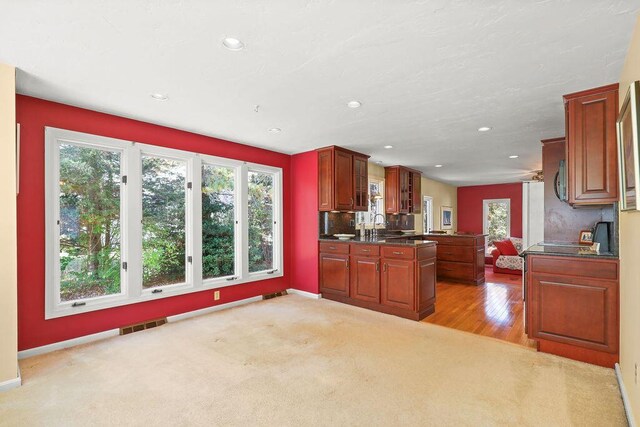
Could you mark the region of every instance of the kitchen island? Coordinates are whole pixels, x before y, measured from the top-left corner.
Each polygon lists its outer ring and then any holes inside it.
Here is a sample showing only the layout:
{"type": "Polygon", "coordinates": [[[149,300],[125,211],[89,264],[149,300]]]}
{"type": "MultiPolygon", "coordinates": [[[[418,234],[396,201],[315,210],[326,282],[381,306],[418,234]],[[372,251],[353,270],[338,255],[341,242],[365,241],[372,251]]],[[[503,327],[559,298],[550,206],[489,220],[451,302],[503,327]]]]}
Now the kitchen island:
{"type": "Polygon", "coordinates": [[[420,320],[435,311],[436,257],[436,242],[427,240],[418,240],[414,238],[360,238],[344,241],[328,237],[319,239],[319,272],[320,290],[324,298],[414,320],[420,320]]]}
{"type": "Polygon", "coordinates": [[[438,242],[437,251],[437,263],[438,279],[476,285],[480,285],[485,283],[485,234],[478,234],[455,233],[453,234],[425,234],[424,238],[438,242]]]}

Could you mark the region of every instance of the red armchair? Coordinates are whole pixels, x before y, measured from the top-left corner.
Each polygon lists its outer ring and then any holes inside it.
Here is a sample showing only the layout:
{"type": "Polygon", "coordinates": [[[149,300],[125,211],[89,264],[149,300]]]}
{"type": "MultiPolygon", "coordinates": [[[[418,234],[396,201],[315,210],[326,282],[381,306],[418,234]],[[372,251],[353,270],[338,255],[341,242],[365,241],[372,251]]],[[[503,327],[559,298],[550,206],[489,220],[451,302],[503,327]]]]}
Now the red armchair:
{"type": "MultiPolygon", "coordinates": [[[[494,273],[501,273],[518,275],[522,275],[523,261],[519,255],[508,255],[501,253],[500,249],[497,247],[492,251],[493,263],[493,269],[494,273]]],[[[517,253],[522,252],[522,239],[518,238],[510,238],[517,253]]]]}

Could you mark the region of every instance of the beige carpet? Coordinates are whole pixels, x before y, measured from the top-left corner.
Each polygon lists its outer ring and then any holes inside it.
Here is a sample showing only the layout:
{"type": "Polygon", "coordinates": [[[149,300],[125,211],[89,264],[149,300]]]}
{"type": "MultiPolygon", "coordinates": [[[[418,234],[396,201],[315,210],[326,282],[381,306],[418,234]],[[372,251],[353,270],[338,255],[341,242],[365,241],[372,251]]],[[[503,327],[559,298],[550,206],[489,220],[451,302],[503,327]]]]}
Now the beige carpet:
{"type": "Polygon", "coordinates": [[[312,300],[290,295],[170,324],[154,329],[23,360],[21,364],[24,386],[0,395],[0,425],[143,425],[420,425],[546,425],[607,426],[626,425],[621,399],[613,371],[545,354],[514,345],[437,326],[405,320],[325,300],[312,300]]]}

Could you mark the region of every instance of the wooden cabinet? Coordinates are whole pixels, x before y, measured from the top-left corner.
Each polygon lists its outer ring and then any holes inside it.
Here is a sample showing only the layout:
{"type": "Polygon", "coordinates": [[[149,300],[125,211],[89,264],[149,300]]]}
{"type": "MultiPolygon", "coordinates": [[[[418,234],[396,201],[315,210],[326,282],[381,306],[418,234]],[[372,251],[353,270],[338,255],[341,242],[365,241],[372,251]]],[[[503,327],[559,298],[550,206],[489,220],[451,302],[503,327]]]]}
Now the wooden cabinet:
{"type": "Polygon", "coordinates": [[[381,301],[384,305],[403,308],[409,310],[413,310],[414,306],[414,293],[415,285],[414,281],[415,265],[413,261],[397,259],[383,259],[383,270],[381,284],[381,301]]]}
{"type": "Polygon", "coordinates": [[[619,301],[618,290],[618,259],[595,259],[529,255],[527,259],[527,317],[528,331],[529,337],[538,341],[540,350],[591,363],[612,367],[618,360],[618,337],[619,331],[618,308],[619,301]]]}
{"type": "Polygon", "coordinates": [[[564,96],[566,118],[567,144],[567,175],[569,203],[575,205],[610,204],[618,201],[618,167],[616,133],[616,121],[618,110],[618,84],[614,84],[564,96]]]}
{"type": "Polygon", "coordinates": [[[420,320],[435,311],[436,285],[436,249],[435,244],[413,246],[401,245],[382,245],[358,243],[337,243],[322,241],[320,245],[320,289],[324,297],[330,299],[416,320],[420,320]]]}
{"type": "Polygon", "coordinates": [[[464,234],[456,235],[427,234],[425,238],[438,242],[437,249],[437,275],[438,279],[478,285],[485,283],[484,267],[485,261],[485,239],[484,235],[466,235],[464,234]]]}
{"type": "Polygon", "coordinates": [[[402,166],[385,167],[385,213],[396,214],[421,213],[421,173],[402,166]]]}
{"type": "Polygon", "coordinates": [[[332,146],[317,150],[318,156],[318,206],[320,211],[368,211],[368,156],[338,147],[332,146]]]}
{"type": "Polygon", "coordinates": [[[368,181],[368,158],[354,154],[354,177],[355,181],[354,186],[354,204],[353,211],[368,211],[369,204],[368,181]]]}
{"type": "Polygon", "coordinates": [[[345,296],[349,296],[350,286],[350,277],[349,272],[350,264],[349,255],[334,253],[322,253],[321,251],[319,262],[320,285],[323,293],[333,294],[345,296]]]}

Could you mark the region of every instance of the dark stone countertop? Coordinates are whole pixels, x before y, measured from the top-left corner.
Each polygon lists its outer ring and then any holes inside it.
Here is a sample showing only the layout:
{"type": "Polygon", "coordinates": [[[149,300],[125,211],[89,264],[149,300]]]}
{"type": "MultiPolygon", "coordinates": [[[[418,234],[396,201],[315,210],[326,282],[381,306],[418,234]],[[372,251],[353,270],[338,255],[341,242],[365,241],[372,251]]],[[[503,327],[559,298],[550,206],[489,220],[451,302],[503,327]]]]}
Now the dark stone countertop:
{"type": "Polygon", "coordinates": [[[426,233],[425,236],[444,237],[472,237],[487,236],[487,234],[477,233],[455,233],[451,234],[431,233],[426,233]]]}
{"type": "Polygon", "coordinates": [[[520,256],[525,257],[529,255],[542,255],[568,257],[587,258],[606,259],[618,259],[618,256],[609,252],[603,252],[597,253],[588,251],[588,246],[551,244],[539,243],[528,248],[521,253],[520,256]]]}
{"type": "Polygon", "coordinates": [[[366,244],[383,245],[406,246],[414,247],[423,246],[436,245],[438,242],[427,240],[413,240],[406,238],[401,238],[404,236],[389,236],[369,237],[365,237],[363,238],[357,237],[347,240],[340,240],[334,237],[327,236],[325,237],[320,237],[318,241],[324,241],[340,243],[351,243],[366,244]]]}

